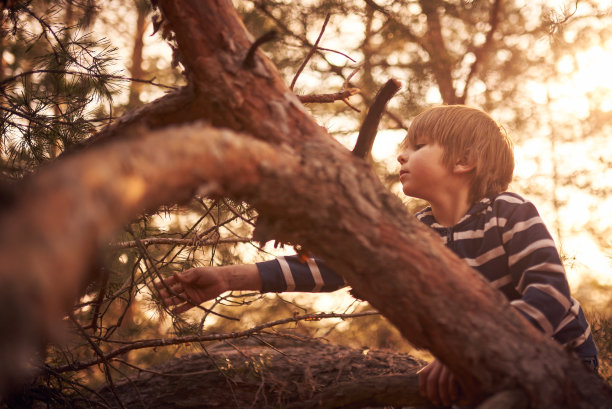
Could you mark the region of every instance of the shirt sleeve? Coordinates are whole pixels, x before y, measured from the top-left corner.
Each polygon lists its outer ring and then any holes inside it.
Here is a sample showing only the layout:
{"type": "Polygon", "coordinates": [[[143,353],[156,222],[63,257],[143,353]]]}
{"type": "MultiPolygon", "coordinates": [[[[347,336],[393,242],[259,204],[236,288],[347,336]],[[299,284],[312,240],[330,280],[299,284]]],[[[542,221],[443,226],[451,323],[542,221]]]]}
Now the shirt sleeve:
{"type": "Polygon", "coordinates": [[[289,256],[279,257],[273,260],[259,263],[256,264],[261,278],[262,286],[262,292],[331,292],[346,286],[344,279],[337,274],[320,259],[308,258],[302,258],[295,255],[289,256]]]}
{"type": "Polygon", "coordinates": [[[508,256],[508,264],[513,283],[521,297],[510,303],[546,334],[552,336],[560,329],[572,306],[569,287],[562,263],[553,239],[533,204],[529,202],[523,201],[512,206],[512,210],[506,218],[498,217],[499,222],[504,223],[502,240],[508,256]]]}

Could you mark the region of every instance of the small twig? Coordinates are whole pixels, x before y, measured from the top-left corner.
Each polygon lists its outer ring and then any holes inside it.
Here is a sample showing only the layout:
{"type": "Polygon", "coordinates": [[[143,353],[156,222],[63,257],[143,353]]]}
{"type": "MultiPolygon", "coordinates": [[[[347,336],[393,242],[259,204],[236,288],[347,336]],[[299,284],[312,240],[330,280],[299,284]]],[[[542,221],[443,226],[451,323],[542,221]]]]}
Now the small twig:
{"type": "Polygon", "coordinates": [[[353,70],[347,77],[343,84],[342,89],[341,87],[342,90],[349,89],[349,84],[352,77],[363,67],[360,65],[353,69],[353,70]]]}
{"type": "Polygon", "coordinates": [[[354,155],[365,159],[369,154],[372,148],[377,132],[379,123],[381,119],[387,103],[401,87],[401,83],[395,79],[391,79],[380,89],[365,118],[360,130],[355,147],[352,151],[354,155]]]}
{"type": "Polygon", "coordinates": [[[298,69],[290,85],[290,89],[293,90],[296,82],[299,76],[310,59],[317,49],[320,41],[325,30],[327,24],[330,18],[330,14],[327,14],[320,32],[318,37],[313,46],[310,50],[300,67],[298,69]]]}
{"type": "Polygon", "coordinates": [[[342,101],[350,108],[359,113],[361,112],[361,110],[351,104],[348,100],[349,99],[343,99],[342,101]]]}
{"type": "Polygon", "coordinates": [[[351,62],[356,63],[356,60],[355,60],[345,53],[341,52],[337,50],[322,47],[318,47],[318,50],[326,51],[338,54],[343,56],[351,61],[351,62]]]}
{"type": "Polygon", "coordinates": [[[92,318],[91,323],[88,327],[84,327],[84,329],[91,329],[92,333],[96,333],[98,326],[97,328],[98,319],[100,315],[100,308],[104,300],[104,297],[106,293],[110,272],[103,268],[101,271],[101,277],[100,288],[98,296],[94,302],[94,308],[92,314],[92,318]]]}
{"type": "Polygon", "coordinates": [[[85,398],[85,397],[84,394],[77,388],[81,388],[90,393],[90,395],[86,397],[89,400],[92,396],[96,396],[100,400],[95,403],[98,405],[110,409],[113,407],[106,399],[106,398],[97,391],[80,382],[74,380],[69,377],[66,377],[52,370],[48,365],[44,364],[41,368],[49,377],[54,376],[60,383],[64,382],[70,384],[77,393],[85,398]]]}
{"type": "Polygon", "coordinates": [[[110,389],[117,401],[121,408],[125,409],[125,406],[117,393],[110,371],[111,366],[108,359],[106,359],[103,352],[100,348],[87,334],[84,328],[80,324],[76,318],[72,314],[68,316],[70,319],[84,338],[85,338],[92,347],[98,357],[99,361],[98,363],[103,363],[105,376],[109,384],[110,389]]]}
{"type": "Polygon", "coordinates": [[[228,200],[224,199],[223,200],[223,204],[225,204],[232,213],[248,224],[253,225],[251,226],[255,227],[255,223],[250,219],[245,218],[243,214],[231,204],[228,200]]]}
{"type": "Polygon", "coordinates": [[[243,68],[252,69],[255,65],[254,56],[257,49],[263,44],[271,41],[275,39],[277,34],[277,30],[270,30],[257,39],[250,47],[243,62],[243,68]]]}
{"type": "Polygon", "coordinates": [[[135,239],[136,244],[146,263],[147,259],[156,277],[162,284],[167,292],[174,297],[198,309],[229,320],[239,321],[241,319],[228,316],[214,311],[194,303],[189,299],[173,291],[166,283],[149,252],[136,235],[129,225],[126,229],[135,239]]]}
{"type": "Polygon", "coordinates": [[[357,94],[361,92],[361,90],[357,88],[350,88],[336,93],[324,94],[318,94],[302,95],[298,96],[299,100],[303,103],[329,103],[345,99],[353,95],[357,94]]]}
{"type": "Polygon", "coordinates": [[[56,74],[70,75],[92,77],[107,79],[114,79],[133,82],[144,83],[164,88],[175,90],[179,88],[154,82],[154,78],[150,80],[139,79],[111,74],[99,74],[95,73],[64,70],[40,69],[38,70],[26,71],[5,79],[0,82],[0,88],[4,87],[7,84],[15,81],[22,77],[43,73],[56,74]]]}

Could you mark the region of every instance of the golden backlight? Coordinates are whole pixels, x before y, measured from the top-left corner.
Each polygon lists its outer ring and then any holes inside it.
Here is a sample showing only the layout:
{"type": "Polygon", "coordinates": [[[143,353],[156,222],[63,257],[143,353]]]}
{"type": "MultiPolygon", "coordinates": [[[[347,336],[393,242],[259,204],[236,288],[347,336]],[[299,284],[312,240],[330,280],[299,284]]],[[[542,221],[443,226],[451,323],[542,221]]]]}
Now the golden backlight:
{"type": "Polygon", "coordinates": [[[557,68],[563,74],[567,75],[566,80],[560,83],[552,84],[551,95],[563,98],[573,107],[574,112],[582,116],[588,113],[589,109],[597,109],[604,112],[609,112],[612,108],[612,40],[608,40],[603,46],[595,46],[587,50],[579,52],[574,56],[567,56],[559,62],[557,68]]]}

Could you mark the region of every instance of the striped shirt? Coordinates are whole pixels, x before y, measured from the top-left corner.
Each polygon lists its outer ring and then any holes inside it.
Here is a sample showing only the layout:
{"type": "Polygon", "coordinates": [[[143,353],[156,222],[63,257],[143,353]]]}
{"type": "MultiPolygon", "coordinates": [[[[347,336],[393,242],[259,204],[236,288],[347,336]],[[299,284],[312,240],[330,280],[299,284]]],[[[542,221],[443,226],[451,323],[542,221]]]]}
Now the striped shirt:
{"type": "MultiPolygon", "coordinates": [[[[575,350],[579,356],[588,357],[597,356],[597,351],[590,329],[579,303],[571,297],[565,271],[552,238],[533,204],[514,193],[503,193],[493,197],[483,199],[472,206],[464,217],[452,227],[444,227],[437,223],[429,207],[416,214],[417,219],[429,226],[439,234],[444,244],[490,281],[493,286],[501,291],[515,308],[520,312],[536,327],[562,344],[575,350]]],[[[262,281],[262,292],[303,291],[307,292],[332,291],[345,286],[345,281],[320,260],[310,259],[306,262],[300,261],[296,255],[257,264],[262,281]]]]}

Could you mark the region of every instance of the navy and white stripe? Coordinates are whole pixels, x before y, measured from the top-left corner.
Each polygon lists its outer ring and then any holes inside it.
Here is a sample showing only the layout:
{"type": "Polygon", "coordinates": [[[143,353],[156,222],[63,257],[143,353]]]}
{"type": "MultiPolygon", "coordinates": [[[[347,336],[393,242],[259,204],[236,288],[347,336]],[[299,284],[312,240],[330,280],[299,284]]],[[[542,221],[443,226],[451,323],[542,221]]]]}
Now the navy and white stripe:
{"type": "Polygon", "coordinates": [[[292,291],[307,292],[331,292],[346,286],[344,279],[331,270],[322,260],[309,258],[305,261],[296,256],[284,256],[267,262],[257,263],[258,268],[262,283],[262,292],[288,292],[292,291]]]}
{"type": "MultiPolygon", "coordinates": [[[[482,274],[507,297],[511,304],[538,328],[562,344],[573,347],[580,356],[596,356],[597,352],[590,330],[579,303],[571,297],[565,272],[554,242],[533,204],[514,193],[503,193],[491,198],[486,198],[474,204],[463,218],[453,227],[444,227],[437,223],[429,207],[418,213],[416,217],[437,232],[446,246],[482,274]]],[[[343,280],[319,260],[302,263],[296,255],[258,264],[264,291],[276,292],[289,291],[332,291],[345,285],[343,280]]]]}

